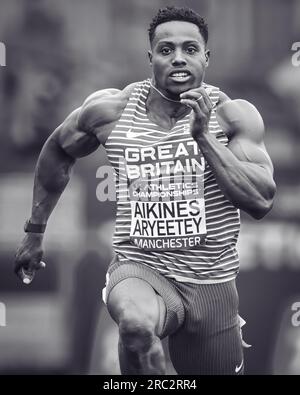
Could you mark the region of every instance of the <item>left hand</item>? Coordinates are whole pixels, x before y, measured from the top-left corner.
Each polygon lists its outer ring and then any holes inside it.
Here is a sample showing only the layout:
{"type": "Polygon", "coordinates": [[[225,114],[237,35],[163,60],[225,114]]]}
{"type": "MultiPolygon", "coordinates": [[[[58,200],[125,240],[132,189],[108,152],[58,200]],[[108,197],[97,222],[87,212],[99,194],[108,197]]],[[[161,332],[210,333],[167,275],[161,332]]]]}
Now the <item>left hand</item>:
{"type": "Polygon", "coordinates": [[[190,123],[190,129],[192,137],[196,140],[201,134],[208,133],[209,129],[208,126],[211,113],[213,108],[213,104],[209,96],[210,89],[206,91],[204,87],[199,87],[201,88],[192,89],[183,93],[180,95],[181,103],[189,107],[193,110],[191,114],[190,123]]]}

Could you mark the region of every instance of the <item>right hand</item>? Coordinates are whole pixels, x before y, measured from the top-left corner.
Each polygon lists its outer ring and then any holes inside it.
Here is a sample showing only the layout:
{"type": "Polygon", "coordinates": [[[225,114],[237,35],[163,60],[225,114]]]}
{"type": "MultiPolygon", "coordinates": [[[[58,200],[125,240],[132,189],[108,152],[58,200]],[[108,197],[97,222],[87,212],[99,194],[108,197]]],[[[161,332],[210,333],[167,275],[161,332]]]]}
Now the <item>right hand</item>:
{"type": "Polygon", "coordinates": [[[42,234],[31,233],[27,233],[21,243],[17,251],[15,256],[14,271],[24,284],[30,284],[35,276],[36,271],[47,266],[45,263],[41,261],[43,254],[42,244],[43,238],[42,234]]]}

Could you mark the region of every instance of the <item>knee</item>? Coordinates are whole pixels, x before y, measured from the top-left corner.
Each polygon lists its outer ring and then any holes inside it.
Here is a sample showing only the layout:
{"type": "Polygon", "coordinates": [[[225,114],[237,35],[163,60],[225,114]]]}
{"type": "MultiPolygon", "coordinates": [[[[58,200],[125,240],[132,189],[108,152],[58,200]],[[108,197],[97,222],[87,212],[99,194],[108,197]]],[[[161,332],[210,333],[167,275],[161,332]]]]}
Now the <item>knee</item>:
{"type": "Polygon", "coordinates": [[[148,316],[144,314],[139,314],[139,311],[125,310],[120,317],[119,324],[119,329],[120,341],[122,342],[123,346],[133,352],[147,352],[152,345],[155,339],[155,325],[152,319],[148,316]]]}

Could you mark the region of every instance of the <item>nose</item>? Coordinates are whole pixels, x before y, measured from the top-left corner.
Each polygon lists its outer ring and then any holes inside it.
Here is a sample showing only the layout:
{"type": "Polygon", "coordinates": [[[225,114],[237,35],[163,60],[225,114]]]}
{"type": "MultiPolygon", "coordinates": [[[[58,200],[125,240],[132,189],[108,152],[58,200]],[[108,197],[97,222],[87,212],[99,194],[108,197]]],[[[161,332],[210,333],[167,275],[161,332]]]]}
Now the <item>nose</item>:
{"type": "Polygon", "coordinates": [[[180,49],[178,49],[174,52],[174,56],[172,60],[172,65],[175,66],[179,66],[186,65],[186,60],[183,53],[180,49]]]}

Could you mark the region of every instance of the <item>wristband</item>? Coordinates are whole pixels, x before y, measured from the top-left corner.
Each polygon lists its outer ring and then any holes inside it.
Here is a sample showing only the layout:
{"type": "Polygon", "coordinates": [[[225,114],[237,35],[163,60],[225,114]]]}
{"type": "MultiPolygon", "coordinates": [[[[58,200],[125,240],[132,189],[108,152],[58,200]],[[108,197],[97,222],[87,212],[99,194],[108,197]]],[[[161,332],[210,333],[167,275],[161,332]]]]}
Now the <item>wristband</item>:
{"type": "Polygon", "coordinates": [[[34,224],[29,221],[31,220],[27,220],[25,223],[24,227],[24,231],[27,233],[44,233],[46,228],[46,224],[34,224]]]}

